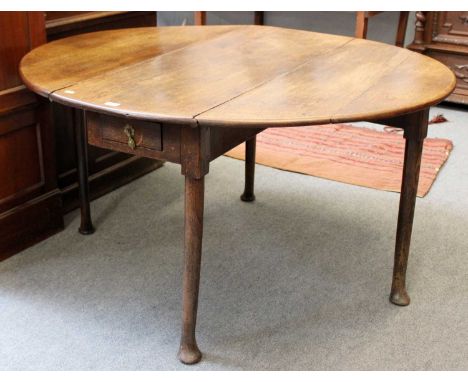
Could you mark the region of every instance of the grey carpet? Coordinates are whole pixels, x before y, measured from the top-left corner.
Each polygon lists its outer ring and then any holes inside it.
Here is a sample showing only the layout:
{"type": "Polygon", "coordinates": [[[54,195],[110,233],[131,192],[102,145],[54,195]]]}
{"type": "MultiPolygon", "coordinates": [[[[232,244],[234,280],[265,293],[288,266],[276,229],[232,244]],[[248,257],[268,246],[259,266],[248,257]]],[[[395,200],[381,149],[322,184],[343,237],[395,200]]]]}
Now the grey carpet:
{"type": "Polygon", "coordinates": [[[64,231],[0,264],[0,370],[128,370],[181,369],[185,370],[220,369],[402,369],[468,369],[468,363],[468,244],[468,120],[466,111],[436,108],[430,114],[443,111],[450,122],[431,126],[430,135],[453,139],[455,148],[427,197],[418,199],[408,275],[411,306],[401,308],[388,303],[399,195],[257,166],[256,183],[257,201],[250,205],[239,200],[243,185],[243,162],[223,157],[212,163],[206,186],[205,231],[197,340],[205,356],[199,365],[187,367],[176,360],[179,339],[183,225],[183,180],[178,166],[167,164],[161,169],[92,203],[92,209],[97,230],[93,236],[83,237],[77,233],[79,215],[76,211],[68,215],[64,231]]]}

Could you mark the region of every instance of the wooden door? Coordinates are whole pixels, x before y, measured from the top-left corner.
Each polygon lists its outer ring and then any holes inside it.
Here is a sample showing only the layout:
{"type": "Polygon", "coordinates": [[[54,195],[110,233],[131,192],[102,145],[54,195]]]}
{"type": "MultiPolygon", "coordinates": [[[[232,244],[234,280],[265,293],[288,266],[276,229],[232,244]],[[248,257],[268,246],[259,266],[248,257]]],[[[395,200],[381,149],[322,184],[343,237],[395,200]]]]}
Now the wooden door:
{"type": "Polygon", "coordinates": [[[55,158],[53,128],[49,120],[49,101],[41,100],[23,86],[18,73],[18,66],[23,55],[46,40],[43,12],[0,12],[0,186],[0,260],[61,229],[63,225],[60,193],[56,185],[55,158]]]}

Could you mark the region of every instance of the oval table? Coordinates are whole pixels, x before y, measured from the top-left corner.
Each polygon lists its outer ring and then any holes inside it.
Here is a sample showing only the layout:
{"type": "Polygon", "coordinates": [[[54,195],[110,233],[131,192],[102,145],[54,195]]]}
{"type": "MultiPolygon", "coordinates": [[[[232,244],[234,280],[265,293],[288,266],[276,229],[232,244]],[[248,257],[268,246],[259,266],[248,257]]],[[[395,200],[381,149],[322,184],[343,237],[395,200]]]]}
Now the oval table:
{"type": "Polygon", "coordinates": [[[74,116],[81,205],[81,234],[94,232],[90,213],[87,166],[87,143],[112,150],[178,163],[185,178],[185,242],[182,329],[179,360],[190,365],[202,359],[195,337],[202,243],[204,199],[204,179],[211,161],[241,143],[246,141],[245,188],[242,201],[254,201],[255,135],[267,128],[359,121],[370,121],[403,128],[406,141],[403,176],[396,239],[394,267],[390,301],[398,305],[410,304],[405,279],[423,142],[427,134],[428,108],[444,99],[455,87],[455,77],[447,67],[423,55],[385,44],[347,37],[264,26],[187,26],[127,29],[90,33],[52,42],[35,49],[25,56],[20,65],[20,73],[27,87],[50,100],[72,108],[74,116]]]}

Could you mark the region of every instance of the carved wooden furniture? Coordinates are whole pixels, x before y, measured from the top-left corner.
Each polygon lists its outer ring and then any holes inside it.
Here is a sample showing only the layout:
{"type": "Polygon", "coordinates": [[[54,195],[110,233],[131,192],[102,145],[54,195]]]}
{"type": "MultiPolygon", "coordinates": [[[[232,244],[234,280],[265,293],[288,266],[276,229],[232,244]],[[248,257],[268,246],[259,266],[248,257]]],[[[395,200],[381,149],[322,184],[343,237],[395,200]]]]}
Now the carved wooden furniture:
{"type": "Polygon", "coordinates": [[[402,188],[396,238],[395,261],[390,299],[396,305],[408,305],[409,299],[405,285],[405,279],[422,149],[428,126],[428,108],[447,96],[455,87],[455,77],[447,67],[432,59],[405,49],[366,40],[288,29],[259,26],[194,26],[188,27],[142,28],[128,33],[124,30],[101,32],[59,40],[35,49],[22,60],[20,68],[22,77],[29,88],[41,95],[72,109],[77,128],[82,215],[80,233],[93,233],[88,196],[86,143],[136,155],[166,160],[179,164],[185,179],[185,258],[184,263],[182,332],[179,357],[182,362],[192,364],[202,359],[195,337],[203,225],[204,195],[204,178],[208,174],[210,162],[241,142],[247,141],[246,182],[242,200],[253,201],[255,136],[265,128],[359,121],[371,121],[404,128],[406,143],[402,188]]]}
{"type": "Polygon", "coordinates": [[[24,87],[18,73],[18,65],[23,55],[33,48],[46,42],[44,18],[42,12],[0,12],[0,260],[5,258],[47,237],[63,228],[63,222],[61,208],[61,194],[57,184],[55,172],[54,133],[48,117],[47,101],[37,96],[24,87]]]}
{"type": "Polygon", "coordinates": [[[453,70],[457,78],[457,84],[453,93],[447,97],[447,101],[468,105],[468,11],[459,11],[457,12],[416,12],[416,24],[415,37],[413,42],[408,48],[427,55],[446,64],[449,68],[453,70]]]}
{"type": "MultiPolygon", "coordinates": [[[[356,37],[366,39],[367,37],[367,30],[369,18],[370,18],[383,12],[381,11],[356,11],[356,20],[355,35],[356,37]]],[[[400,47],[404,47],[404,41],[406,33],[409,11],[399,11],[399,18],[396,35],[395,41],[395,45],[400,47]]]]}

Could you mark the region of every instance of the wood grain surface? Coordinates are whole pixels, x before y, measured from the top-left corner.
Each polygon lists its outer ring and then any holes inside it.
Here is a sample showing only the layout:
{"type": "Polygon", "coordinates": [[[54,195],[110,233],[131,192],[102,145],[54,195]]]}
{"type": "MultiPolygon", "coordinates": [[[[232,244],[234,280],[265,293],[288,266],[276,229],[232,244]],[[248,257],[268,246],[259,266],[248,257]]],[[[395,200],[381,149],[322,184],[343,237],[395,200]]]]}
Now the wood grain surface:
{"type": "Polygon", "coordinates": [[[255,127],[288,126],[362,120],[374,120],[417,111],[442,101],[455,87],[455,77],[447,67],[425,56],[386,44],[347,37],[266,26],[186,26],[174,27],[144,28],[93,33],[60,40],[43,46],[26,55],[20,66],[21,75],[28,87],[54,101],[71,106],[129,117],[188,125],[255,127]]]}
{"type": "Polygon", "coordinates": [[[435,104],[447,96],[455,87],[455,76],[446,66],[422,55],[389,45],[354,38],[264,26],[197,26],[131,29],[86,34],[56,41],[36,49],[24,57],[20,66],[21,75],[27,86],[54,101],[74,108],[77,121],[77,149],[79,165],[82,214],[81,233],[93,232],[87,188],[86,132],[90,133],[90,142],[99,146],[172,161],[180,164],[185,180],[185,246],[182,330],[179,359],[189,365],[202,359],[195,336],[203,232],[204,178],[208,172],[210,161],[243,141],[247,141],[246,185],[242,200],[253,201],[254,194],[255,135],[264,128],[361,120],[390,120],[390,125],[404,127],[407,141],[397,234],[391,301],[399,305],[408,305],[409,299],[405,282],[411,232],[423,141],[427,131],[428,106],[435,104]]]}

